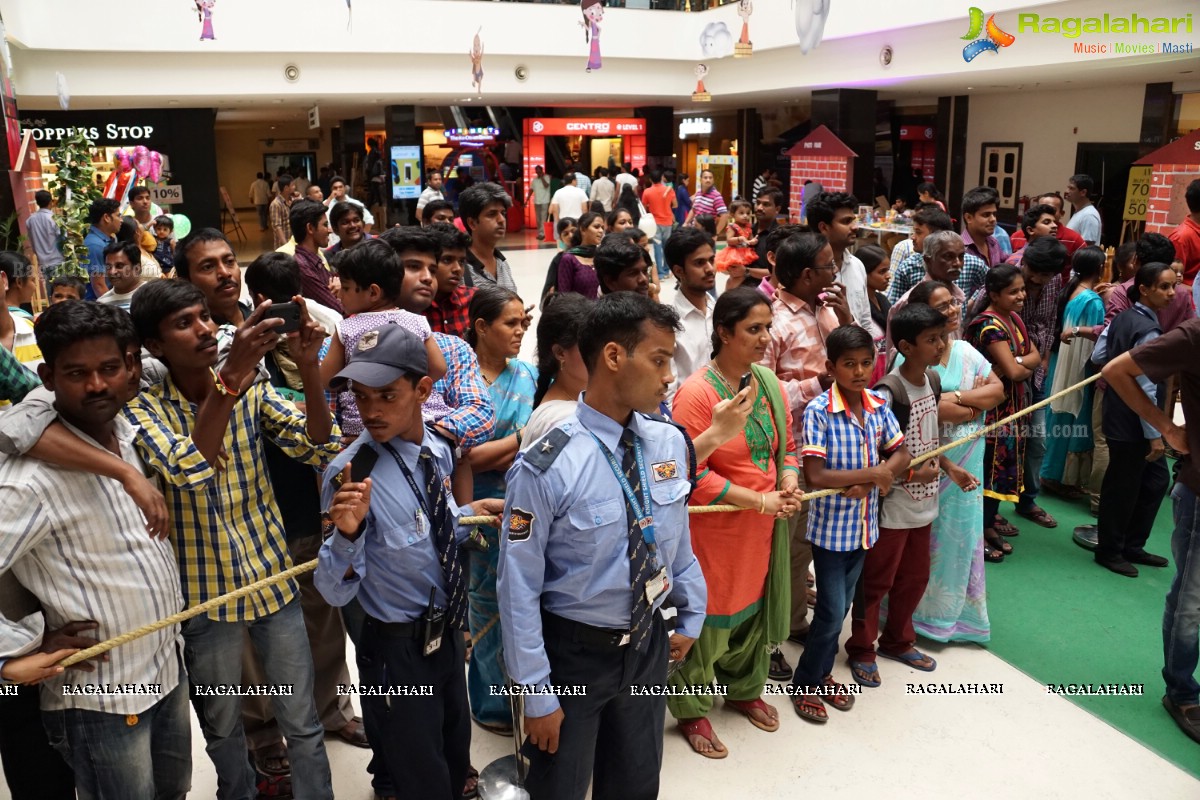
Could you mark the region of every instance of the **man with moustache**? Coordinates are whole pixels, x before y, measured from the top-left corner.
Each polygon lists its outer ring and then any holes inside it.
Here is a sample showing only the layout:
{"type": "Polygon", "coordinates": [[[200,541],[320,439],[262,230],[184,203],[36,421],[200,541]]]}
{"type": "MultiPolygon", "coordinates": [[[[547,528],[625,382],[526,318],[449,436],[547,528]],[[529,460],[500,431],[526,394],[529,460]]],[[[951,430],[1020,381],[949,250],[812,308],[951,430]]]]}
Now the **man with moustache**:
{"type": "Polygon", "coordinates": [[[675,393],[685,380],[708,361],[712,351],[713,315],[715,300],[709,292],[715,284],[715,242],[703,229],[692,227],[681,227],[668,241],[664,248],[666,260],[679,285],[673,300],[673,306],[679,315],[681,330],[676,334],[672,362],[674,379],[668,392],[667,403],[672,403],[675,393]]]}

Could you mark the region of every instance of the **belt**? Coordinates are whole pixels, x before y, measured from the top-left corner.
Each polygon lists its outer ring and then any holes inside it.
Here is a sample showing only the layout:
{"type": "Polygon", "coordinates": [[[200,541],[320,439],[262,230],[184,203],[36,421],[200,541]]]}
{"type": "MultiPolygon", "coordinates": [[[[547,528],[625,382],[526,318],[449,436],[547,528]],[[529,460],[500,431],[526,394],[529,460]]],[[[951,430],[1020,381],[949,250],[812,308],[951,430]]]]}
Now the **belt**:
{"type": "Polygon", "coordinates": [[[596,647],[607,648],[621,648],[631,643],[631,633],[627,630],[602,628],[571,620],[557,615],[542,609],[543,630],[568,638],[572,641],[596,647]]]}
{"type": "Polygon", "coordinates": [[[423,635],[424,627],[419,621],[401,623],[381,621],[367,614],[364,624],[371,624],[381,635],[397,638],[419,638],[423,635]]]}

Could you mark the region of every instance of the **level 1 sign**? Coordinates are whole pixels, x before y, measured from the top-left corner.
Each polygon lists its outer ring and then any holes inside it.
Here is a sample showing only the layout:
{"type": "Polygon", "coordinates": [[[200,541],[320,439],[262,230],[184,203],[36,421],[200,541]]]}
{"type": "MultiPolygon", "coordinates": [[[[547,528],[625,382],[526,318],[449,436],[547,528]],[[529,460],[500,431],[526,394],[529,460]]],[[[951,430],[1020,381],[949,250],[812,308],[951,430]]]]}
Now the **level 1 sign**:
{"type": "Polygon", "coordinates": [[[152,202],[161,205],[167,205],[183,203],[182,187],[179,185],[167,185],[165,186],[151,186],[150,189],[152,202]]]}

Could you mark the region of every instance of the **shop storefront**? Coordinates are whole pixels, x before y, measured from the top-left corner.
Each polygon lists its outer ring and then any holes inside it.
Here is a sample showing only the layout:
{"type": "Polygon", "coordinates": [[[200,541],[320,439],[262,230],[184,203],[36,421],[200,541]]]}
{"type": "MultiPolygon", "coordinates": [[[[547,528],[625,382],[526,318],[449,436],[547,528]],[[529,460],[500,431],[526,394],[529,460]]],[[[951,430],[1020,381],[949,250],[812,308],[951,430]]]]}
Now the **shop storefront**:
{"type": "Polygon", "coordinates": [[[186,214],[194,227],[219,227],[221,219],[219,185],[217,174],[213,109],[123,109],[96,111],[24,111],[19,114],[22,130],[31,132],[43,159],[43,173],[49,175],[56,169],[48,160],[50,150],[59,144],[62,138],[80,128],[94,144],[93,161],[99,188],[103,189],[116,167],[115,157],[118,150],[132,151],[140,146],[162,154],[163,177],[159,183],[182,187],[182,201],[170,206],[170,212],[186,214]]]}

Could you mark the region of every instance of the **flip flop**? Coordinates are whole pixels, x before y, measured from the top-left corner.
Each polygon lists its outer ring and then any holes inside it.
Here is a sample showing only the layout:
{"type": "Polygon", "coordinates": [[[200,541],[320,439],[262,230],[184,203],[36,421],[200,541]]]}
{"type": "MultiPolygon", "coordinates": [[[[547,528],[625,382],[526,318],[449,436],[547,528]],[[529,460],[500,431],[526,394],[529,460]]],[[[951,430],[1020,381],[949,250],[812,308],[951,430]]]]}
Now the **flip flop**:
{"type": "Polygon", "coordinates": [[[890,654],[883,651],[877,651],[878,656],[906,664],[914,669],[925,672],[931,672],[935,670],[937,665],[936,660],[929,656],[924,654],[914,648],[904,654],[896,655],[890,654]],[[923,660],[929,660],[930,666],[922,666],[916,663],[923,660]]]}
{"type": "Polygon", "coordinates": [[[287,749],[284,743],[280,742],[273,745],[252,751],[253,759],[255,767],[260,774],[269,777],[290,776],[290,763],[288,759],[287,749]]]}
{"type": "Polygon", "coordinates": [[[735,710],[744,714],[753,726],[767,732],[774,732],[778,730],[780,724],[777,717],[772,725],[766,724],[755,718],[751,712],[755,710],[761,711],[769,717],[770,711],[775,710],[765,703],[761,697],[750,701],[738,701],[725,698],[725,704],[735,710]]]}
{"type": "Polygon", "coordinates": [[[872,662],[850,660],[848,663],[852,671],[852,676],[856,683],[862,686],[870,688],[875,688],[881,686],[881,681],[876,663],[872,662]]]}
{"type": "Polygon", "coordinates": [[[827,691],[824,697],[827,703],[840,711],[848,711],[853,708],[855,701],[854,695],[850,693],[848,687],[834,680],[831,675],[826,675],[823,681],[823,685],[827,691]]]}
{"type": "Polygon", "coordinates": [[[1043,527],[1049,528],[1053,528],[1057,527],[1057,521],[1047,511],[1035,505],[1031,511],[1023,511],[1018,509],[1016,513],[1020,516],[1030,520],[1043,527]]]}
{"type": "Polygon", "coordinates": [[[470,766],[468,772],[465,784],[462,793],[463,800],[470,800],[478,797],[479,792],[478,788],[479,772],[472,766],[470,766]]]}
{"type": "Polygon", "coordinates": [[[998,533],[1003,536],[1014,537],[1019,535],[1019,529],[1007,521],[1004,517],[997,515],[992,528],[998,533]]]}
{"type": "Polygon", "coordinates": [[[717,760],[726,758],[729,754],[728,748],[722,743],[715,741],[715,735],[710,722],[704,717],[686,721],[678,721],[677,725],[694,752],[706,758],[717,760]],[[699,736],[707,740],[714,748],[719,746],[723,749],[704,752],[697,749],[691,742],[691,736],[699,736]]]}
{"type": "Polygon", "coordinates": [[[818,724],[825,724],[829,720],[824,703],[819,695],[806,694],[793,697],[792,701],[796,713],[805,720],[818,724]]]}

